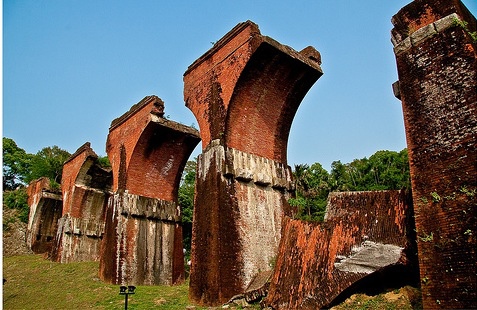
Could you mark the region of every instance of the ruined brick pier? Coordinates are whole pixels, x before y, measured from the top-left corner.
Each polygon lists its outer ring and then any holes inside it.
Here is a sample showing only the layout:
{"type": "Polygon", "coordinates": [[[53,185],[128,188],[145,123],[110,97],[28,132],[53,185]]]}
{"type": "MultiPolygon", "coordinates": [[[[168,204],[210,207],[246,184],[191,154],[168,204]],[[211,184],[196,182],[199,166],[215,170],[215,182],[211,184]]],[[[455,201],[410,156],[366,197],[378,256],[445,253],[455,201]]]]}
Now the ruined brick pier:
{"type": "Polygon", "coordinates": [[[106,214],[105,232],[101,250],[100,269],[100,277],[105,281],[116,284],[141,284],[145,285],[172,284],[182,281],[184,276],[184,263],[182,241],[182,228],[180,207],[177,202],[177,193],[182,171],[192,151],[200,141],[199,134],[197,130],[163,118],[164,103],[157,96],[147,96],[126,113],[111,123],[106,149],[111,162],[113,173],[113,195],[109,199],[106,214]]]}
{"type": "Polygon", "coordinates": [[[50,188],[50,179],[43,177],[30,183],[27,189],[28,199],[28,204],[30,208],[29,217],[29,221],[27,227],[27,236],[26,234],[27,245],[33,252],[38,254],[43,253],[48,253],[52,250],[54,238],[56,234],[58,223],[57,225],[58,220],[61,216],[62,208],[62,199],[60,191],[50,188]]]}
{"type": "Polygon", "coordinates": [[[476,31],[476,20],[459,0],[431,1],[416,0],[399,11],[392,19],[394,26],[392,33],[399,78],[394,85],[395,95],[402,100],[407,141],[409,153],[412,187],[418,243],[419,262],[423,305],[425,309],[477,309],[477,207],[477,45],[470,34],[476,31]]]}
{"type": "Polygon", "coordinates": [[[295,114],[305,94],[322,74],[320,54],[311,46],[299,52],[261,35],[257,25],[249,21],[236,26],[201,57],[190,66],[184,75],[184,95],[187,107],[192,110],[199,124],[202,140],[202,153],[199,157],[195,201],[192,248],[192,261],[190,283],[190,298],[200,304],[217,305],[244,291],[255,275],[260,271],[270,270],[276,256],[281,233],[283,215],[292,215],[287,201],[293,191],[291,171],[287,164],[287,145],[290,128],[295,114]]]}
{"type": "Polygon", "coordinates": [[[354,291],[372,292],[373,287],[382,290],[387,287],[397,287],[415,282],[418,276],[414,226],[412,219],[412,205],[409,193],[405,191],[377,191],[375,192],[353,192],[331,193],[328,198],[325,221],[321,223],[314,223],[286,218],[284,222],[284,235],[281,241],[279,253],[265,304],[275,309],[326,309],[347,297],[354,291]]]}
{"type": "Polygon", "coordinates": [[[104,230],[106,208],[112,185],[112,174],[110,169],[104,168],[98,163],[98,156],[91,148],[89,143],[85,143],[63,164],[62,182],[61,186],[63,198],[62,216],[58,222],[58,229],[56,234],[55,243],[51,253],[52,259],[63,263],[75,261],[99,261],[100,248],[104,230]]]}
{"type": "Polygon", "coordinates": [[[135,285],[175,284],[184,279],[181,213],[177,195],[182,172],[191,153],[202,138],[202,152],[198,159],[194,212],[190,285],[191,302],[204,305],[220,305],[239,293],[256,300],[268,294],[263,303],[275,309],[315,309],[332,306],[355,290],[399,280],[401,285],[420,283],[424,309],[477,309],[477,65],[476,20],[458,0],[416,0],[400,10],[393,18],[392,39],[399,77],[392,90],[402,102],[411,173],[412,201],[407,191],[336,193],[329,194],[326,217],[324,223],[311,223],[292,219],[293,211],[287,201],[295,194],[292,174],[287,162],[287,142],[294,116],[304,96],[322,74],[320,54],[311,46],[298,52],[261,34],[257,25],[249,21],[237,25],[188,68],[184,75],[184,96],[187,107],[194,113],[201,130],[201,139],[197,130],[163,118],[164,103],[156,96],[147,96],[111,124],[106,148],[112,169],[100,168],[95,154],[87,142],[63,165],[62,195],[50,188],[49,179],[41,178],[28,186],[29,219],[26,243],[36,253],[51,253],[54,260],[64,262],[100,259],[100,278],[112,284],[135,285]]]}

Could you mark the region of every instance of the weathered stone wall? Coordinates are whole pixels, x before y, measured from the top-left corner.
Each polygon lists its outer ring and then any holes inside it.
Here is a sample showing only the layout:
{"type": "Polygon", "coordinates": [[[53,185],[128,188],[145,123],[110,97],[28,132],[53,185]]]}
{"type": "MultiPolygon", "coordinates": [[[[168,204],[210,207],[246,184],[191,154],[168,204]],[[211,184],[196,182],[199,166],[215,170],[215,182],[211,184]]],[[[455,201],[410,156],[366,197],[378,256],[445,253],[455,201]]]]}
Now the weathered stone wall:
{"type": "Polygon", "coordinates": [[[204,300],[213,300],[219,298],[228,299],[239,292],[243,292],[256,274],[261,270],[269,270],[278,248],[283,214],[292,214],[286,201],[291,197],[287,189],[291,189],[291,172],[288,166],[217,144],[212,146],[198,158],[198,170],[196,188],[197,193],[195,201],[196,205],[207,206],[207,208],[194,208],[194,223],[200,219],[206,221],[207,229],[199,228],[194,224],[192,248],[193,255],[192,262],[193,270],[191,276],[196,282],[191,283],[191,288],[204,292],[205,296],[204,300]],[[222,282],[220,287],[212,284],[222,282]]]}
{"type": "Polygon", "coordinates": [[[112,174],[110,170],[102,168],[97,161],[98,157],[91,148],[89,143],[85,143],[66,161],[63,167],[62,182],[63,206],[62,218],[58,221],[58,228],[51,256],[53,260],[61,262],[82,261],[99,261],[100,246],[104,229],[106,207],[112,183],[112,174]]]}
{"type": "Polygon", "coordinates": [[[424,308],[468,309],[477,307],[477,237],[476,221],[477,217],[476,199],[477,183],[477,63],[476,44],[468,33],[476,30],[476,20],[459,1],[425,1],[417,0],[399,11],[392,19],[394,26],[392,33],[399,78],[399,82],[394,85],[395,93],[402,101],[410,164],[411,179],[418,237],[420,275],[424,308]]]}
{"type": "Polygon", "coordinates": [[[168,285],[180,282],[183,278],[184,260],[182,252],[182,230],[180,213],[176,203],[168,201],[123,193],[113,195],[109,200],[107,217],[108,219],[105,232],[103,248],[104,257],[101,258],[100,273],[105,281],[118,284],[168,285]]]}
{"type": "Polygon", "coordinates": [[[369,279],[363,286],[367,289],[374,280],[382,289],[387,285],[399,284],[392,282],[398,279],[404,282],[418,278],[416,249],[414,241],[411,197],[405,191],[379,191],[377,192],[353,192],[331,193],[329,197],[325,222],[321,223],[306,222],[285,218],[283,226],[284,235],[281,241],[274,274],[270,284],[269,293],[265,303],[275,309],[319,309],[328,307],[345,292],[369,279]]]}
{"type": "Polygon", "coordinates": [[[107,152],[111,162],[113,173],[113,187],[114,195],[109,198],[106,216],[104,239],[101,247],[100,276],[105,281],[116,284],[141,284],[145,285],[172,284],[182,281],[184,277],[184,260],[183,255],[181,214],[177,199],[177,195],[181,174],[190,155],[200,140],[198,131],[194,129],[163,118],[164,103],[157,96],[148,96],[132,107],[130,111],[112,122],[107,142],[107,152]]]}
{"type": "Polygon", "coordinates": [[[53,191],[50,187],[50,182],[48,178],[41,178],[31,182],[27,188],[28,200],[28,204],[30,208],[29,219],[27,230],[27,246],[35,253],[48,253],[51,251],[53,244],[53,240],[57,230],[57,224],[58,220],[61,216],[62,204],[62,199],[60,193],[53,191]]]}
{"type": "Polygon", "coordinates": [[[271,39],[261,35],[257,25],[249,21],[237,25],[206,53],[190,66],[184,75],[184,96],[187,106],[194,113],[201,130],[203,153],[199,156],[193,228],[190,298],[198,304],[217,305],[244,291],[257,272],[271,269],[270,262],[276,254],[281,234],[281,223],[283,215],[292,215],[287,200],[294,189],[291,183],[291,173],[286,161],[288,134],[296,111],[307,91],[322,74],[319,53],[311,47],[298,52],[271,39]]]}

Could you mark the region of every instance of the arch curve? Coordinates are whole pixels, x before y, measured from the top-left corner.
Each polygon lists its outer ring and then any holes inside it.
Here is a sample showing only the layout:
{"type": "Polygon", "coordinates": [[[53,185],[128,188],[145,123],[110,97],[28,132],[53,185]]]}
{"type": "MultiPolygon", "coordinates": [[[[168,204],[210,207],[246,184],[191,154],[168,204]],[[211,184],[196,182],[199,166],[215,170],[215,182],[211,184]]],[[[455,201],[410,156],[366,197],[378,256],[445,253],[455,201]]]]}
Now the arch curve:
{"type": "Polygon", "coordinates": [[[296,112],[305,95],[322,73],[293,54],[285,53],[279,48],[265,40],[253,54],[244,69],[235,86],[229,107],[226,124],[226,144],[232,148],[249,150],[253,154],[274,160],[283,163],[287,163],[287,145],[289,133],[296,112]]]}

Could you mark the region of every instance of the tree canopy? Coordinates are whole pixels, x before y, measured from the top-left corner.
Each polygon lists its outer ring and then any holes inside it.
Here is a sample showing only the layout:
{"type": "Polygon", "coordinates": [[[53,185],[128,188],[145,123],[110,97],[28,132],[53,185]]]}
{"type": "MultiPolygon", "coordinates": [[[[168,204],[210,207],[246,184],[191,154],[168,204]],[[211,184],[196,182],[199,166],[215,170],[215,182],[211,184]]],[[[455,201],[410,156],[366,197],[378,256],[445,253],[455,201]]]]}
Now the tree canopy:
{"type": "Polygon", "coordinates": [[[183,233],[183,244],[186,251],[187,258],[190,254],[192,234],[193,206],[194,208],[194,195],[195,189],[196,173],[197,159],[196,159],[187,162],[182,175],[179,189],[178,194],[178,202],[181,208],[182,213],[183,233]]]}
{"type": "Polygon", "coordinates": [[[289,200],[290,205],[296,207],[300,218],[306,220],[317,220],[323,218],[328,196],[331,189],[330,184],[330,176],[320,163],[315,163],[310,166],[306,164],[295,165],[294,174],[296,185],[296,197],[289,200]]]}
{"type": "Polygon", "coordinates": [[[57,184],[61,184],[62,171],[64,162],[72,155],[66,151],[61,149],[57,146],[52,147],[46,147],[41,150],[34,155],[31,160],[30,173],[26,176],[25,181],[30,182],[41,177],[48,177],[49,179],[57,184]]]}
{"type": "Polygon", "coordinates": [[[27,154],[22,148],[18,147],[13,139],[3,137],[3,146],[2,150],[3,156],[3,190],[11,190],[26,182],[25,178],[29,172],[30,163],[32,156],[31,154],[27,154]]]}
{"type": "Polygon", "coordinates": [[[10,209],[16,209],[20,211],[19,219],[24,222],[28,222],[29,207],[27,203],[27,194],[24,186],[30,182],[41,177],[49,177],[52,188],[60,188],[63,164],[70,157],[70,153],[56,146],[44,148],[35,154],[30,154],[18,146],[13,139],[3,137],[2,141],[3,145],[3,204],[10,209]]]}
{"type": "Polygon", "coordinates": [[[350,163],[344,164],[339,161],[334,161],[329,174],[320,164],[316,163],[310,166],[306,165],[295,165],[294,174],[296,182],[296,197],[289,200],[290,204],[298,208],[298,212],[297,217],[306,220],[314,220],[319,221],[323,220],[329,191],[361,191],[386,190],[410,188],[410,178],[407,148],[399,152],[389,151],[379,151],[368,158],[356,159],[350,163]]]}
{"type": "Polygon", "coordinates": [[[58,146],[46,147],[34,154],[29,154],[23,149],[17,146],[14,140],[9,138],[3,137],[3,186],[4,190],[11,190],[21,185],[25,185],[32,181],[41,177],[48,177],[50,181],[58,186],[61,182],[62,171],[64,162],[72,155],[58,146]]]}

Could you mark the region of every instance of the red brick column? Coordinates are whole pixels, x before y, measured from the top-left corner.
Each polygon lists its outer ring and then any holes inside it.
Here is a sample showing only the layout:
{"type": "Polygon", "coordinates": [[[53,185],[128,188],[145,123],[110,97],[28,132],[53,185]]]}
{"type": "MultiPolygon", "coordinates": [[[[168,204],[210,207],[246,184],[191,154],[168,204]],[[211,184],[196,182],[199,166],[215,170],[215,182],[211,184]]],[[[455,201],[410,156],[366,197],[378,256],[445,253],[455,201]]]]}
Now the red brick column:
{"type": "Polygon", "coordinates": [[[477,194],[477,64],[476,44],[469,33],[476,31],[476,20],[459,1],[419,1],[413,2],[402,9],[393,17],[394,28],[392,33],[399,77],[399,82],[394,85],[396,94],[402,101],[409,156],[418,243],[420,273],[424,309],[464,309],[477,308],[477,254],[476,204],[477,194]]]}
{"type": "Polygon", "coordinates": [[[319,53],[310,46],[299,53],[261,34],[257,25],[249,21],[236,26],[188,68],[184,75],[184,94],[186,105],[195,115],[201,130],[203,153],[199,155],[193,229],[190,298],[200,304],[216,305],[225,302],[234,295],[243,292],[256,273],[269,269],[277,253],[283,215],[292,213],[287,201],[292,191],[291,171],[287,164],[287,144],[289,131],[298,106],[309,89],[322,74],[319,53]]]}
{"type": "Polygon", "coordinates": [[[143,284],[147,285],[172,284],[184,279],[184,264],[182,244],[182,229],[180,208],[177,202],[177,194],[182,171],[190,155],[200,140],[197,130],[163,118],[164,103],[157,96],[148,96],[132,107],[130,111],[112,122],[107,142],[107,152],[111,162],[113,173],[113,187],[114,195],[109,199],[107,211],[104,238],[101,251],[100,268],[100,277],[106,281],[117,284],[143,284]]]}
{"type": "Polygon", "coordinates": [[[52,260],[61,262],[84,261],[99,261],[100,247],[104,230],[106,208],[112,184],[112,174],[110,169],[103,168],[97,163],[98,156],[91,148],[89,143],[84,143],[64,164],[62,178],[63,212],[58,224],[58,229],[51,255],[52,260]]]}

